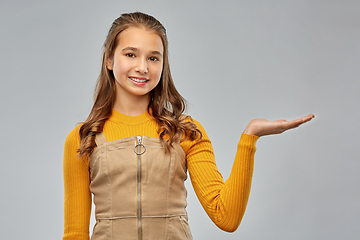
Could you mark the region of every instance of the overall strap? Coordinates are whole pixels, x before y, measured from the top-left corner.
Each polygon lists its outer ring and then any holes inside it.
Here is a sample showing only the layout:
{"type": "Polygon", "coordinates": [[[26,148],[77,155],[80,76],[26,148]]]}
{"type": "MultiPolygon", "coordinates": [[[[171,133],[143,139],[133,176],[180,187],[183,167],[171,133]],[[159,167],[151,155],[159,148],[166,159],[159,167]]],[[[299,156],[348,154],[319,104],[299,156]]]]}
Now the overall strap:
{"type": "Polygon", "coordinates": [[[183,133],[183,130],[179,130],[178,133],[179,138],[177,139],[176,143],[180,144],[183,133]]]}
{"type": "Polygon", "coordinates": [[[104,132],[99,132],[101,133],[97,133],[95,137],[95,142],[97,146],[100,146],[106,143],[107,141],[104,134],[102,133],[104,132]]]}

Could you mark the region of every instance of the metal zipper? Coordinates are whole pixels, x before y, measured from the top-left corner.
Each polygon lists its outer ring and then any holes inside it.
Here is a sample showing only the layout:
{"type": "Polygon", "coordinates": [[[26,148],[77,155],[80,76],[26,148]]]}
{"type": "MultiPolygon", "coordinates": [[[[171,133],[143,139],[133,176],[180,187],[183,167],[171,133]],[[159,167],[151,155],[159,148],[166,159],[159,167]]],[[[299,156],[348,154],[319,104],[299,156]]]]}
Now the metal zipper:
{"type": "Polygon", "coordinates": [[[134,148],[134,152],[137,154],[138,158],[138,200],[138,214],[137,212],[138,218],[138,222],[139,226],[138,233],[138,239],[141,240],[142,238],[142,218],[141,199],[141,156],[146,150],[145,146],[142,143],[142,138],[141,136],[137,136],[137,143],[135,147],[134,148]],[[141,151],[141,147],[145,148],[143,149],[145,150],[141,151]]]}

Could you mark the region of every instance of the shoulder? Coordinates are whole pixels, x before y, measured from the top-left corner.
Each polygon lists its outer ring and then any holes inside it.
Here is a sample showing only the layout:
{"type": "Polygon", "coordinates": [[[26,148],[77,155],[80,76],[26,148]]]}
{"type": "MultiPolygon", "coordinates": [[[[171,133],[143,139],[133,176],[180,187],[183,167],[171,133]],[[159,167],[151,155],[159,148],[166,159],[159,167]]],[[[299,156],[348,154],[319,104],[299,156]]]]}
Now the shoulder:
{"type": "Polygon", "coordinates": [[[206,136],[207,138],[207,136],[206,132],[204,128],[200,122],[193,118],[189,115],[184,115],[184,117],[186,120],[184,121],[189,122],[195,124],[196,128],[202,133],[203,137],[206,136]]]}
{"type": "Polygon", "coordinates": [[[193,125],[192,128],[196,129],[200,131],[201,135],[199,133],[196,138],[197,139],[191,140],[186,138],[185,134],[183,134],[181,143],[182,143],[181,145],[186,148],[190,148],[200,143],[209,142],[210,144],[210,140],[204,128],[201,123],[197,120],[188,115],[186,115],[186,122],[193,125]],[[188,145],[187,146],[187,147],[184,146],[188,145]]]}
{"type": "Polygon", "coordinates": [[[196,139],[192,140],[183,135],[182,138],[182,142],[181,140],[180,145],[183,149],[188,160],[193,158],[195,156],[200,156],[197,154],[202,153],[212,153],[213,151],[211,142],[204,128],[199,121],[190,117],[188,115],[186,121],[190,123],[195,125],[197,130],[201,131],[201,135],[197,135],[196,139]]]}
{"type": "Polygon", "coordinates": [[[190,116],[191,115],[184,115],[186,114],[182,115],[180,119],[182,119],[179,121],[184,121],[188,123],[192,123],[196,125],[197,126],[201,127],[202,129],[202,126],[199,121],[198,121],[190,116]]]}
{"type": "Polygon", "coordinates": [[[79,131],[82,124],[79,124],[68,134],[65,141],[64,150],[63,165],[64,173],[71,174],[78,174],[83,171],[87,171],[88,163],[87,159],[79,158],[78,154],[80,145],[80,138],[79,131]]]}
{"type": "Polygon", "coordinates": [[[199,129],[204,130],[204,129],[200,122],[195,119],[192,119],[193,122],[199,129]]]}
{"type": "Polygon", "coordinates": [[[73,147],[75,146],[79,146],[80,142],[80,138],[79,131],[82,124],[78,124],[67,136],[65,142],[65,148],[73,147]]]}

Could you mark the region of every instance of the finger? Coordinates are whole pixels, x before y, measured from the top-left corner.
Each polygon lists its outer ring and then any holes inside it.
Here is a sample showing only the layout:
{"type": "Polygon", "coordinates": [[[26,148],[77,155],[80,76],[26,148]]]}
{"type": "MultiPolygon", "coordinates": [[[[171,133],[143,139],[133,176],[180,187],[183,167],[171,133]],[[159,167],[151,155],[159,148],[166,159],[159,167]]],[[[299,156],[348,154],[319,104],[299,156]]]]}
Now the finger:
{"type": "Polygon", "coordinates": [[[281,130],[281,132],[282,132],[292,129],[296,128],[303,124],[303,122],[293,122],[293,120],[291,124],[288,123],[290,122],[285,123],[287,124],[283,126],[281,130]]]}
{"type": "Polygon", "coordinates": [[[292,123],[299,122],[304,123],[309,121],[313,119],[315,117],[314,114],[310,114],[308,115],[307,115],[301,118],[294,120],[290,121],[288,121],[292,123]]]}
{"type": "Polygon", "coordinates": [[[311,120],[315,117],[313,114],[310,114],[306,116],[295,120],[289,121],[285,123],[282,123],[285,125],[282,127],[289,129],[295,128],[298,127],[303,124],[311,120]]]}
{"type": "Polygon", "coordinates": [[[303,122],[307,122],[313,119],[315,116],[314,114],[310,114],[302,118],[303,120],[303,122]]]}
{"type": "Polygon", "coordinates": [[[303,123],[304,122],[297,124],[290,127],[289,129],[293,129],[298,127],[302,125],[303,123]]]}

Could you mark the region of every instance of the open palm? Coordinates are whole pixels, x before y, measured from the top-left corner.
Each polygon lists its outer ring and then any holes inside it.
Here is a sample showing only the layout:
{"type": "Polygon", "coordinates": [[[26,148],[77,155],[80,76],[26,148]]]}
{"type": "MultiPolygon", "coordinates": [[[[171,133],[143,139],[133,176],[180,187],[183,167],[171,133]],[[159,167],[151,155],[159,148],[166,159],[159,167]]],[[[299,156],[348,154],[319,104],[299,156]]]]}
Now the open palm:
{"type": "Polygon", "coordinates": [[[268,120],[262,118],[258,119],[255,119],[251,120],[247,126],[244,131],[245,134],[255,135],[260,137],[261,136],[276,134],[279,134],[290,129],[292,129],[298,127],[303,124],[309,121],[315,117],[312,113],[308,115],[298,119],[289,121],[285,120],[268,121],[268,120]]]}

